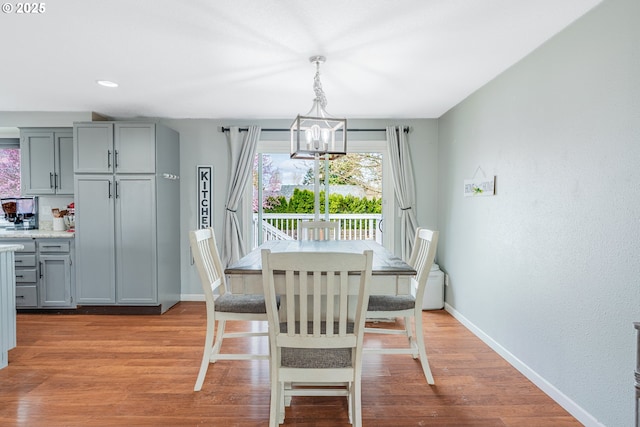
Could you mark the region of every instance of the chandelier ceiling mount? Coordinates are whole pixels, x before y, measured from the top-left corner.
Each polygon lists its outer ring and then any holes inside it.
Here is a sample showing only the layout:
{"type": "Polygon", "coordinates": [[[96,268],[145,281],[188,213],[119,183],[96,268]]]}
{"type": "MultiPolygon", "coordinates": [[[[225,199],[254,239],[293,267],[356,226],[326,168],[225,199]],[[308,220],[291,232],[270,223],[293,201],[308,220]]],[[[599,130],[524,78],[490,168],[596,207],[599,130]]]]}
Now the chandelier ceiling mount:
{"type": "Polygon", "coordinates": [[[346,118],[336,118],[326,112],[327,99],[320,80],[320,65],[327,61],[323,55],[316,55],[309,58],[310,62],[316,66],[313,88],[315,95],[312,107],[306,115],[298,115],[291,126],[291,158],[306,159],[314,159],[321,156],[331,160],[346,154],[346,139],[347,129],[346,118]]]}

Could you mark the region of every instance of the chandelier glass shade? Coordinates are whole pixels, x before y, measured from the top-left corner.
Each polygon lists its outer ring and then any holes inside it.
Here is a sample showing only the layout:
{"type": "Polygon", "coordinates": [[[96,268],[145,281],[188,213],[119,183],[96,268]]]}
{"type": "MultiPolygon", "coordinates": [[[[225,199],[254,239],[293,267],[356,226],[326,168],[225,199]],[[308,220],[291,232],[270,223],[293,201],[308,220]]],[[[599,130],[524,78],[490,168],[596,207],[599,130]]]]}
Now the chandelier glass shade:
{"type": "Polygon", "coordinates": [[[331,160],[346,154],[347,150],[347,124],[345,118],[337,118],[330,115],[325,110],[327,102],[320,80],[319,65],[325,61],[324,56],[313,56],[309,60],[316,65],[316,73],[314,79],[314,91],[316,96],[310,111],[304,115],[298,115],[292,124],[290,129],[291,139],[291,158],[302,159],[313,159],[321,157],[331,160]]]}

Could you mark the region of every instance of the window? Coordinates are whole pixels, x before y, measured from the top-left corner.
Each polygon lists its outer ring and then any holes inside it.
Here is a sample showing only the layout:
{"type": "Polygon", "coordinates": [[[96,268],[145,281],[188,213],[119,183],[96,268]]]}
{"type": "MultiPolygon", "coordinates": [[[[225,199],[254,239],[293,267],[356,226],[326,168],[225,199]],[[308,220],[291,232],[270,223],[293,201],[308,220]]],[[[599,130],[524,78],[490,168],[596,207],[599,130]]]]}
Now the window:
{"type": "Polygon", "coordinates": [[[9,197],[16,197],[20,196],[20,148],[18,139],[10,138],[0,138],[0,198],[9,197]]]}
{"type": "MultiPolygon", "coordinates": [[[[393,251],[393,226],[383,227],[383,218],[392,218],[394,201],[392,182],[386,178],[389,170],[385,141],[368,142],[350,141],[348,155],[327,163],[320,161],[321,191],[321,219],[326,219],[325,206],[328,206],[329,219],[341,222],[342,239],[374,239],[393,251]],[[328,173],[330,193],[325,192],[324,177],[328,173]]],[[[297,222],[313,218],[313,198],[314,160],[290,159],[288,142],[261,141],[258,145],[258,152],[254,164],[253,186],[245,196],[244,205],[252,208],[243,210],[244,231],[249,248],[254,248],[265,240],[296,237],[297,222]]]]}
{"type": "MultiPolygon", "coordinates": [[[[19,139],[15,138],[0,138],[0,198],[15,197],[20,197],[20,152],[19,139]]],[[[0,227],[9,224],[4,218],[4,214],[0,210],[0,227]]]]}

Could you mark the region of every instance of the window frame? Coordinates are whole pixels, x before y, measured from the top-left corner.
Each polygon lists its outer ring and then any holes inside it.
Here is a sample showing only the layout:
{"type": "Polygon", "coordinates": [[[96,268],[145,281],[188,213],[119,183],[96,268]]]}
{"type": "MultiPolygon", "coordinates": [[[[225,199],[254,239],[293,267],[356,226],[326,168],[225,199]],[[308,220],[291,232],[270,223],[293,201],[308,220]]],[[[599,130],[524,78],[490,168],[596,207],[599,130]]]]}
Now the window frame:
{"type": "MultiPolygon", "coordinates": [[[[347,153],[356,152],[374,152],[382,154],[382,200],[383,230],[383,246],[394,254],[394,246],[395,238],[394,233],[395,229],[394,212],[396,212],[396,203],[395,192],[392,180],[391,165],[386,140],[379,140],[377,141],[349,141],[347,148],[347,153]]],[[[242,204],[242,230],[245,247],[251,248],[252,243],[252,229],[253,213],[251,208],[253,200],[253,191],[252,186],[248,185],[244,193],[242,204]]],[[[257,145],[256,154],[268,153],[289,154],[290,150],[290,141],[286,141],[260,140],[257,145]]]]}

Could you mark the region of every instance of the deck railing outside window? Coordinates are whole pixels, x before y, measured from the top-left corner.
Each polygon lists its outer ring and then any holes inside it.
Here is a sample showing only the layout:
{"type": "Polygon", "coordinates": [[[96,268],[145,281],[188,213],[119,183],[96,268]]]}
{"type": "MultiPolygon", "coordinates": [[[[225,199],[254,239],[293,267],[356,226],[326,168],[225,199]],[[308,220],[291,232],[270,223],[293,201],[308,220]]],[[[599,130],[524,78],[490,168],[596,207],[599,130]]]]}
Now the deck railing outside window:
{"type": "MultiPolygon", "coordinates": [[[[340,221],[340,239],[345,240],[373,240],[382,244],[382,214],[330,214],[330,221],[340,221]]],[[[297,238],[297,232],[300,222],[314,219],[314,214],[262,214],[262,229],[263,241],[270,240],[292,240],[297,238]]],[[[254,214],[253,219],[253,249],[259,245],[259,227],[258,214],[254,214]]]]}

